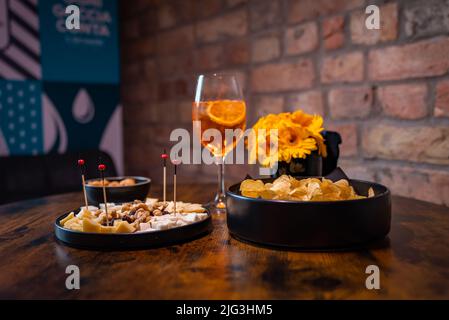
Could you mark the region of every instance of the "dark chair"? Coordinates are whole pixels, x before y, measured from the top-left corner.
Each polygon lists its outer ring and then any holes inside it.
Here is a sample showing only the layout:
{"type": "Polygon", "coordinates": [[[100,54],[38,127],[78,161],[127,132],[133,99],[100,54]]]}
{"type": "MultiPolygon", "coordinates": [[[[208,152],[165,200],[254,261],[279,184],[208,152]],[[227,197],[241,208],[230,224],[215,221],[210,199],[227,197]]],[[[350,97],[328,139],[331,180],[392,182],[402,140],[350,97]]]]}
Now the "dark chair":
{"type": "Polygon", "coordinates": [[[99,174],[97,167],[100,158],[103,163],[108,167],[104,174],[107,176],[117,176],[116,169],[112,159],[107,153],[96,150],[91,151],[67,153],[65,154],[52,154],[36,156],[22,156],[0,157],[0,204],[15,201],[61,193],[77,191],[81,191],[81,180],[80,171],[76,164],[79,157],[83,158],[86,162],[86,179],[93,178],[97,178],[99,174]]]}

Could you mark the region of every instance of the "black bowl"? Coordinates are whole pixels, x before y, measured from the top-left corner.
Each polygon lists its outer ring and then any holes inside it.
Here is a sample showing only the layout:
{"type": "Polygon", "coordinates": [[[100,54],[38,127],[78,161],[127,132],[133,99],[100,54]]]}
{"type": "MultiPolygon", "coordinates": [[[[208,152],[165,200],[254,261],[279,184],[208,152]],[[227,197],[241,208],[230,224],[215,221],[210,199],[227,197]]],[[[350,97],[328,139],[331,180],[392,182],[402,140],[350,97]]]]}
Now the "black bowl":
{"type": "MultiPolygon", "coordinates": [[[[391,212],[391,197],[390,192],[385,186],[375,183],[357,180],[348,180],[358,194],[366,195],[371,186],[375,193],[375,197],[353,200],[313,202],[301,201],[268,200],[251,198],[242,196],[239,190],[240,184],[236,184],[230,187],[227,193],[227,224],[231,235],[243,240],[264,245],[314,250],[340,249],[357,247],[385,237],[390,230],[391,212]]],[[[274,179],[262,179],[265,183],[274,179]]]]}
{"type": "MultiPolygon", "coordinates": [[[[151,183],[151,179],[145,177],[131,176],[125,176],[121,177],[107,177],[106,179],[109,181],[119,181],[127,178],[131,178],[135,180],[136,184],[131,186],[115,187],[106,187],[107,201],[117,203],[131,202],[135,200],[140,200],[144,201],[148,194],[150,187],[151,183]]],[[[86,191],[89,204],[95,205],[99,205],[100,203],[104,203],[103,195],[103,191],[102,187],[92,186],[88,184],[91,181],[95,181],[99,179],[90,179],[86,181],[86,191]]]]}

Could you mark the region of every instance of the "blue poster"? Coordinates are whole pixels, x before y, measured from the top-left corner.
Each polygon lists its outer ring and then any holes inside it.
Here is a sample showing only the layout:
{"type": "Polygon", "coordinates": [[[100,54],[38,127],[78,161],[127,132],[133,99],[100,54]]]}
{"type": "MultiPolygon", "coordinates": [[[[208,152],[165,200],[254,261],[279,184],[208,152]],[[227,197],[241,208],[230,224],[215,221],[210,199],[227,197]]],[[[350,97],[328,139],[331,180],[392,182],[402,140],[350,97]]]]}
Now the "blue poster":
{"type": "Polygon", "coordinates": [[[69,0],[0,0],[0,156],[19,155],[33,155],[99,149],[110,154],[114,161],[118,172],[123,173],[122,114],[119,92],[119,58],[117,4],[116,0],[83,1],[69,0]],[[77,5],[80,10],[80,30],[69,30],[64,26],[67,15],[65,11],[66,5],[77,5]]]}
{"type": "Polygon", "coordinates": [[[67,15],[65,11],[68,1],[60,0],[46,0],[39,3],[40,33],[42,48],[41,60],[43,71],[43,80],[48,81],[56,81],[90,83],[112,83],[117,84],[119,80],[118,24],[116,1],[107,0],[97,1],[70,1],[70,2],[78,5],[81,13],[80,30],[69,30],[64,26],[67,15]]]}

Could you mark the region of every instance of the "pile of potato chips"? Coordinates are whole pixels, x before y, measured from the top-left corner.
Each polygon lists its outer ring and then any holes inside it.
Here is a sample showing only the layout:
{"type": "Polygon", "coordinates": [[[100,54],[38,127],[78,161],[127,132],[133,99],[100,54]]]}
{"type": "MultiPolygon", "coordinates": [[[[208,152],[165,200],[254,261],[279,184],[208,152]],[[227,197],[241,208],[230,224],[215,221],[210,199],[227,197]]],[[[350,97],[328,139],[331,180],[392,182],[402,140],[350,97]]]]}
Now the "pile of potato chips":
{"type": "MultiPolygon", "coordinates": [[[[274,200],[318,201],[329,201],[348,200],[366,198],[365,196],[358,195],[348,181],[344,179],[334,182],[328,179],[308,178],[299,180],[287,175],[282,175],[271,183],[264,183],[260,180],[245,179],[240,186],[240,190],[242,195],[247,197],[274,200]]],[[[374,197],[374,190],[370,187],[367,197],[374,197]]]]}

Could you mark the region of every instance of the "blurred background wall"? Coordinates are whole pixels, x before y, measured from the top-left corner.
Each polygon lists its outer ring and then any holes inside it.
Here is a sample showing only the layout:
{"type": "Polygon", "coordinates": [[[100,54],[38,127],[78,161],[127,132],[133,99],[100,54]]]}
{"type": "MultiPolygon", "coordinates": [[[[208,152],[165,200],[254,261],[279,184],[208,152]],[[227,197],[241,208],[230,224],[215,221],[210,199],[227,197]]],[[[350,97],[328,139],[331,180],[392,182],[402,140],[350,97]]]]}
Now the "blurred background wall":
{"type": "MultiPolygon", "coordinates": [[[[125,164],[127,173],[148,175],[160,182],[160,154],[164,147],[170,148],[169,135],[172,129],[180,127],[191,129],[191,104],[194,93],[196,76],[204,72],[231,71],[237,74],[243,87],[248,106],[248,126],[262,115],[299,109],[323,115],[326,128],[338,131],[343,137],[341,165],[351,177],[378,181],[390,187],[395,194],[447,205],[449,201],[449,1],[441,0],[389,1],[340,0],[136,0],[121,2],[121,91],[124,108],[124,126],[125,164]],[[365,7],[370,4],[379,4],[381,12],[381,30],[374,31],[365,28],[365,7]]],[[[215,181],[216,174],[214,166],[186,165],[180,169],[183,181],[215,181]]],[[[249,170],[246,166],[227,166],[227,183],[241,180],[249,170]]]]}

